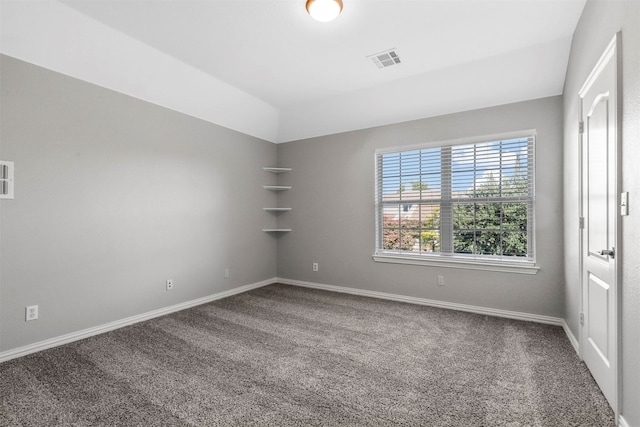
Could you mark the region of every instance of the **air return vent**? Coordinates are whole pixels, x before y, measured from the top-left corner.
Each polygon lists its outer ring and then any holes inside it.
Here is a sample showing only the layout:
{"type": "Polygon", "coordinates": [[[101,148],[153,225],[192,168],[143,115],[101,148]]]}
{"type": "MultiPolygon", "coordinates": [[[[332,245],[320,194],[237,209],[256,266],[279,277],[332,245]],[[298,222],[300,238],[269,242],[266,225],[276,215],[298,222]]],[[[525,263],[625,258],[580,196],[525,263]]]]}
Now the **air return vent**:
{"type": "Polygon", "coordinates": [[[372,55],[366,57],[369,59],[375,64],[377,68],[383,68],[402,63],[399,56],[394,48],[389,50],[372,55]]]}

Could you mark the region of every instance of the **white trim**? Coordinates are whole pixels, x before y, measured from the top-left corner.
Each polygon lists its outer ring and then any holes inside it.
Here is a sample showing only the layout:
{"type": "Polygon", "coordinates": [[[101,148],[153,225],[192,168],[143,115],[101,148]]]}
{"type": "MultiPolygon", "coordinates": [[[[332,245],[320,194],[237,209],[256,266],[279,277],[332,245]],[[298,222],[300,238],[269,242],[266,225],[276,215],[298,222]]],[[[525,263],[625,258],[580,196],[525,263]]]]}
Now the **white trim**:
{"type": "Polygon", "coordinates": [[[617,46],[618,34],[616,33],[613,38],[608,45],[600,58],[585,81],[585,82],[581,88],[578,92],[580,98],[583,98],[588,91],[601,73],[603,69],[607,66],[611,58],[616,54],[617,46]]]}
{"type": "Polygon", "coordinates": [[[375,150],[375,155],[382,154],[415,150],[434,147],[449,146],[497,141],[501,141],[519,138],[529,138],[537,136],[537,129],[529,129],[518,131],[469,137],[444,140],[431,141],[408,145],[380,148],[375,150]]]}
{"type": "MultiPolygon", "coordinates": [[[[620,192],[622,177],[620,166],[622,135],[622,88],[621,84],[622,78],[621,32],[619,31],[614,36],[599,59],[579,91],[579,107],[580,119],[583,123],[585,117],[584,104],[584,99],[605,68],[611,63],[614,68],[615,90],[609,94],[614,110],[615,117],[608,123],[615,123],[615,150],[614,159],[615,177],[613,181],[613,187],[611,205],[615,207],[613,215],[614,221],[614,238],[613,247],[619,250],[619,244],[622,240],[621,227],[622,218],[619,214],[617,196],[620,192]]],[[[621,312],[621,292],[620,287],[622,283],[621,262],[623,255],[623,251],[618,250],[613,261],[613,280],[610,284],[610,288],[614,294],[615,308],[615,318],[612,342],[614,342],[613,350],[616,354],[609,357],[615,364],[614,388],[612,395],[607,398],[616,416],[619,417],[623,400],[622,379],[622,344],[620,332],[622,327],[621,312]]],[[[584,194],[585,171],[584,167],[584,135],[580,132],[579,137],[579,194],[579,200],[580,218],[585,217],[584,194]]],[[[580,295],[580,311],[586,314],[585,305],[586,301],[584,297],[586,290],[584,270],[585,229],[580,229],[579,239],[580,251],[579,261],[580,295]]],[[[580,355],[582,359],[587,335],[585,326],[580,325],[580,355]]]]}
{"type": "MultiPolygon", "coordinates": [[[[373,257],[374,261],[396,263],[400,264],[431,265],[442,267],[452,267],[527,274],[536,274],[538,269],[535,264],[535,149],[536,129],[514,132],[425,143],[400,147],[383,148],[375,150],[375,245],[373,257]],[[527,139],[527,161],[530,166],[527,179],[529,190],[527,197],[494,197],[470,198],[453,197],[452,186],[453,179],[452,170],[454,160],[452,156],[452,148],[461,144],[481,144],[498,141],[516,140],[521,141],[527,139]],[[515,257],[489,257],[486,255],[476,255],[468,256],[454,252],[453,232],[454,210],[458,203],[465,203],[472,199],[482,202],[501,202],[514,200],[525,202],[527,206],[527,258],[515,257]],[[402,201],[413,204],[434,204],[440,206],[441,255],[422,253],[418,256],[383,248],[383,228],[384,212],[387,207],[395,208],[402,204],[402,201]],[[399,200],[386,200],[381,187],[385,185],[383,158],[385,154],[400,154],[408,152],[421,152],[433,148],[441,148],[441,169],[440,173],[443,183],[440,196],[433,198],[422,196],[399,200]],[[487,264],[492,265],[490,269],[484,268],[487,264]],[[448,184],[444,185],[445,180],[448,184]]],[[[400,166],[398,178],[402,181],[404,175],[400,166]]]]}
{"type": "Polygon", "coordinates": [[[263,281],[238,287],[233,289],[221,292],[204,297],[192,300],[155,310],[122,319],[49,339],[6,351],[0,353],[0,363],[16,358],[66,344],[100,334],[165,315],[207,303],[275,283],[276,279],[272,278],[263,281]]]}
{"type": "Polygon", "coordinates": [[[277,277],[275,282],[279,283],[302,287],[311,288],[376,298],[442,308],[468,312],[479,314],[513,319],[553,325],[562,326],[564,320],[560,318],[529,313],[518,312],[484,307],[433,300],[421,298],[361,289],[309,282],[277,277]]]}
{"type": "Polygon", "coordinates": [[[268,190],[279,191],[289,190],[293,188],[291,186],[287,186],[269,185],[264,185],[263,188],[268,190]]]}
{"type": "Polygon", "coordinates": [[[536,274],[540,268],[531,262],[514,261],[501,263],[492,260],[480,259],[440,258],[436,259],[425,256],[416,256],[388,254],[373,254],[373,260],[379,262],[418,265],[423,265],[439,267],[480,270],[496,272],[502,272],[526,274],[536,274]]]}
{"type": "Polygon", "coordinates": [[[580,352],[579,343],[574,334],[573,334],[565,320],[563,318],[562,323],[562,327],[570,342],[577,354],[580,356],[580,352]]]}
{"type": "MultiPolygon", "coordinates": [[[[563,319],[547,316],[447,302],[360,289],[276,277],[262,281],[170,306],[94,327],[53,338],[0,353],[0,363],[16,358],[73,342],[161,316],[193,307],[276,283],[280,283],[289,285],[330,291],[423,305],[519,320],[562,326],[573,347],[577,350],[578,342],[563,319]]],[[[620,427],[630,427],[623,423],[622,416],[620,427]]]]}
{"type": "Polygon", "coordinates": [[[269,172],[277,174],[280,173],[288,172],[292,171],[292,168],[286,167],[263,167],[262,169],[269,172]]]}
{"type": "Polygon", "coordinates": [[[591,107],[589,111],[586,115],[588,117],[592,115],[596,108],[597,104],[598,104],[604,100],[608,100],[610,96],[610,92],[607,91],[606,93],[600,94],[596,97],[592,103],[591,107]]]}
{"type": "Polygon", "coordinates": [[[626,421],[622,415],[619,415],[618,418],[618,427],[631,427],[631,425],[626,421]]]}

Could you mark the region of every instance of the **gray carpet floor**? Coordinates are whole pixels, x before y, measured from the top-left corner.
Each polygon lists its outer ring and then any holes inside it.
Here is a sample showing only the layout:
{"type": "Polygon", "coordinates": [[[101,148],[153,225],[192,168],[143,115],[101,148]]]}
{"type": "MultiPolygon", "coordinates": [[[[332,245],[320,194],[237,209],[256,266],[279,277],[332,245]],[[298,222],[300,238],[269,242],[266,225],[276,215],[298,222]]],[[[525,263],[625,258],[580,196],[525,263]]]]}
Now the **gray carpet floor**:
{"type": "Polygon", "coordinates": [[[0,426],[372,426],[614,426],[613,414],[583,363],[578,358],[560,327],[537,324],[283,285],[269,286],[0,364],[0,426]]]}

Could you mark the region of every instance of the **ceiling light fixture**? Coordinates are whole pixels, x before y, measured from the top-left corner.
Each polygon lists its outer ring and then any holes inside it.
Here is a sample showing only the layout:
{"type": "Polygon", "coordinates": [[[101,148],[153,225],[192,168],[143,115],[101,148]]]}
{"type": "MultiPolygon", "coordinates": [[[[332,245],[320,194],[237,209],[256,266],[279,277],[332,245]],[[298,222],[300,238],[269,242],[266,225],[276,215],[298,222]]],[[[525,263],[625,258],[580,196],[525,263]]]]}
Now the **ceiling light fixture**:
{"type": "Polygon", "coordinates": [[[343,8],[342,0],[307,0],[306,5],[306,9],[312,18],[320,22],[328,22],[334,20],[341,12],[343,8]]]}

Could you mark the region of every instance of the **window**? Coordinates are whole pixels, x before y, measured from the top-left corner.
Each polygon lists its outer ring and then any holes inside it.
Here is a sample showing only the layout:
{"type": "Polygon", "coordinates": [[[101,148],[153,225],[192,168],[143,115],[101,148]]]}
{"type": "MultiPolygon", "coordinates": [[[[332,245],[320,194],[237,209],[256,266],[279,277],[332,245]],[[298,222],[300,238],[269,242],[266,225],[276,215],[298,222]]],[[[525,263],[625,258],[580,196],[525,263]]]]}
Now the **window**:
{"type": "Polygon", "coordinates": [[[456,263],[470,266],[481,264],[492,269],[508,266],[505,271],[517,271],[522,268],[535,268],[534,235],[534,132],[530,131],[522,134],[445,143],[437,145],[433,144],[392,151],[388,150],[376,152],[376,212],[377,234],[375,259],[379,261],[411,263],[456,263]]]}

